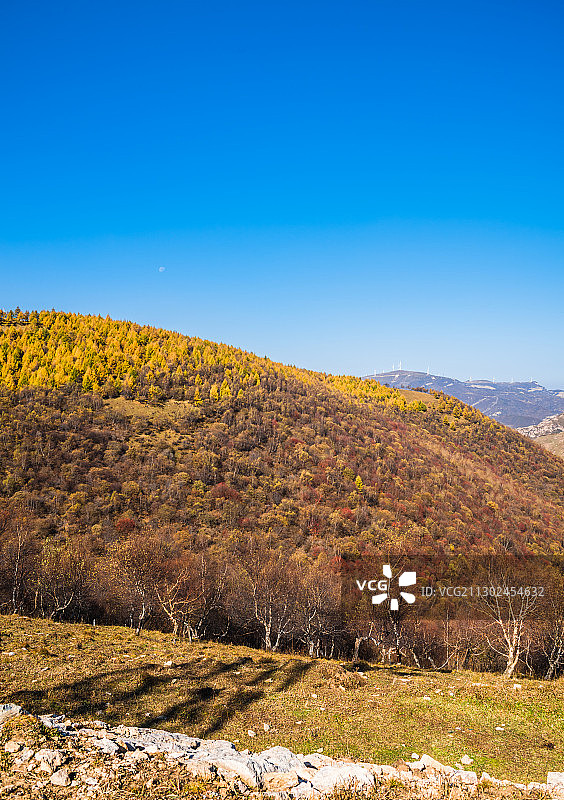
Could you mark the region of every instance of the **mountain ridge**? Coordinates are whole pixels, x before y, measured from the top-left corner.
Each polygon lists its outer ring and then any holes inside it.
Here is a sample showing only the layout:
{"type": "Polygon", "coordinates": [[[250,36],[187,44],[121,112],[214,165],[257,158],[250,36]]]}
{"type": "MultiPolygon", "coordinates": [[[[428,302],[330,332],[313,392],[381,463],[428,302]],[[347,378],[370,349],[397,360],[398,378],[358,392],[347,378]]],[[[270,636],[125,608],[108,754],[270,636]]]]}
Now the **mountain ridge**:
{"type": "Polygon", "coordinates": [[[414,371],[402,370],[395,370],[365,377],[394,388],[421,388],[427,391],[436,391],[451,395],[481,411],[485,414],[508,426],[519,429],[537,424],[547,417],[564,411],[564,392],[557,390],[549,390],[534,381],[514,382],[497,382],[479,379],[472,379],[461,381],[453,378],[414,371]]]}

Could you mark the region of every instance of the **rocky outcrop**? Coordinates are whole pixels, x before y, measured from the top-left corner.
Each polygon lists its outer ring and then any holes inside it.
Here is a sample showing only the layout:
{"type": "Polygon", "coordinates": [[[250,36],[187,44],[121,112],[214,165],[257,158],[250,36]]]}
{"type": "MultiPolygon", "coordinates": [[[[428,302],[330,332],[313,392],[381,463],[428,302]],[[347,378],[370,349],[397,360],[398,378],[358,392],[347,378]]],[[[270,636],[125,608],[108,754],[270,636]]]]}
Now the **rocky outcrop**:
{"type": "Polygon", "coordinates": [[[564,431],[564,414],[557,414],[546,418],[536,424],[525,427],[521,427],[517,429],[520,433],[533,439],[562,432],[564,431]]]}
{"type": "MultiPolygon", "coordinates": [[[[101,776],[121,772],[132,773],[139,769],[141,763],[157,757],[182,769],[187,775],[210,782],[219,781],[244,794],[262,794],[277,798],[315,798],[330,795],[340,789],[349,788],[361,794],[392,780],[402,783],[421,798],[441,798],[447,789],[457,789],[460,794],[474,794],[480,786],[505,787],[523,792],[547,793],[564,798],[564,773],[549,773],[546,784],[523,784],[499,781],[484,772],[480,777],[473,771],[444,765],[427,754],[410,762],[401,761],[393,765],[380,765],[332,758],[319,752],[306,755],[294,753],[280,745],[260,752],[238,751],[233,743],[225,740],[205,740],[163,730],[125,726],[110,727],[104,722],[73,722],[61,716],[48,715],[37,718],[58,744],[35,749],[18,733],[19,727],[8,724],[2,735],[4,755],[11,760],[8,779],[19,773],[32,776],[37,790],[48,784],[58,787],[77,787],[76,797],[102,797],[104,792],[101,776]]],[[[0,721],[6,723],[24,712],[17,705],[0,706],[0,721]]],[[[472,760],[466,756],[461,759],[466,766],[472,760]]]]}

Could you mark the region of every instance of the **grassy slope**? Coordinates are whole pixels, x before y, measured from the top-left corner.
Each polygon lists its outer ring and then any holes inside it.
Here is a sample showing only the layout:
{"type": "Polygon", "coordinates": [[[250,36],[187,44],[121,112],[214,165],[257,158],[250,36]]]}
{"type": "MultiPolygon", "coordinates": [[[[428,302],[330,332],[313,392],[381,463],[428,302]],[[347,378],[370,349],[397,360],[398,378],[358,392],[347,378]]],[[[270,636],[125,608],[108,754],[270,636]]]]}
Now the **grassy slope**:
{"type": "Polygon", "coordinates": [[[302,753],[322,748],[326,754],[385,763],[424,752],[452,765],[466,753],[473,757],[476,770],[515,780],[545,780],[547,771],[561,769],[564,758],[564,679],[548,684],[520,678],[521,690],[497,676],[465,672],[447,674],[398,668],[370,668],[365,679],[344,670],[338,663],[284,655],[269,655],[261,651],[207,642],[174,644],[169,635],[147,631],[138,638],[124,628],[64,624],[13,617],[0,617],[0,702],[17,702],[33,712],[63,712],[74,718],[100,718],[106,721],[166,728],[208,738],[225,738],[256,751],[278,743],[302,753]],[[257,732],[256,738],[248,737],[248,728],[257,732]],[[172,668],[163,667],[168,660],[175,662],[172,668]],[[264,722],[272,727],[264,733],[264,722]],[[504,724],[505,731],[494,730],[504,724]]]}
{"type": "Polygon", "coordinates": [[[536,438],[535,441],[546,449],[564,459],[564,432],[559,432],[559,433],[542,436],[536,438]]]}

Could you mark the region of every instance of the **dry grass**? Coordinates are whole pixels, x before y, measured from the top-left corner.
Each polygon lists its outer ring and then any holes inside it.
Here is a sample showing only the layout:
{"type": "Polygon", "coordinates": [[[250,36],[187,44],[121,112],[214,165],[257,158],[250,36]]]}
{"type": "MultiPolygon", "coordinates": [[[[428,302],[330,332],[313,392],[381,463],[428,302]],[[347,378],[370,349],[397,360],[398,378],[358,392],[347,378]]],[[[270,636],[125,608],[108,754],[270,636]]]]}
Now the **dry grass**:
{"type": "Polygon", "coordinates": [[[546,449],[563,458],[564,458],[564,432],[558,432],[560,433],[551,434],[537,437],[534,441],[546,449]]]}
{"type": "Polygon", "coordinates": [[[208,642],[175,644],[169,635],[148,631],[137,637],[127,628],[64,624],[7,616],[0,618],[0,702],[15,702],[35,713],[65,713],[68,717],[165,728],[205,738],[225,738],[256,751],[279,743],[304,754],[322,748],[325,754],[387,764],[425,752],[452,766],[465,754],[472,756],[475,770],[518,781],[545,780],[547,771],[561,770],[564,763],[564,681],[549,683],[519,678],[520,689],[498,676],[464,672],[449,674],[400,668],[367,667],[365,678],[350,672],[337,662],[319,661],[208,642]],[[248,729],[256,731],[256,737],[248,737],[248,729]],[[173,667],[163,666],[172,659],[173,667]]]}

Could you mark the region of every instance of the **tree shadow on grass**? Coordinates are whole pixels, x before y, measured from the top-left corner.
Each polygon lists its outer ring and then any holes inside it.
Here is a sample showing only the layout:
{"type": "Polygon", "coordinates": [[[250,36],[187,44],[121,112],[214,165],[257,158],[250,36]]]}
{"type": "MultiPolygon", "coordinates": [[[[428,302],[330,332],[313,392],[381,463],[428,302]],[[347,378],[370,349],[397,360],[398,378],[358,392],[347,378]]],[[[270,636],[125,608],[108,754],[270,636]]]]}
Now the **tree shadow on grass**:
{"type": "Polygon", "coordinates": [[[265,681],[271,681],[275,692],[284,692],[301,679],[314,664],[296,659],[282,664],[266,657],[256,662],[247,657],[212,663],[188,661],[167,668],[154,664],[145,664],[100,672],[75,681],[59,683],[51,687],[16,691],[5,698],[5,702],[14,702],[35,714],[62,713],[74,718],[97,717],[112,723],[125,721],[136,726],[151,727],[164,722],[168,728],[205,738],[215,733],[234,717],[244,712],[265,697],[265,681]],[[242,669],[250,662],[258,667],[256,673],[244,675],[242,669]]]}

